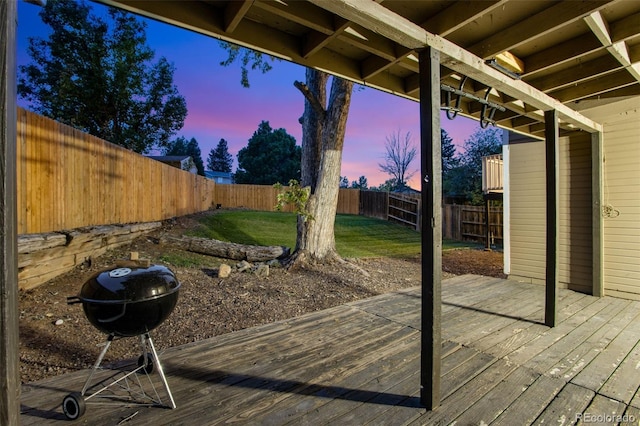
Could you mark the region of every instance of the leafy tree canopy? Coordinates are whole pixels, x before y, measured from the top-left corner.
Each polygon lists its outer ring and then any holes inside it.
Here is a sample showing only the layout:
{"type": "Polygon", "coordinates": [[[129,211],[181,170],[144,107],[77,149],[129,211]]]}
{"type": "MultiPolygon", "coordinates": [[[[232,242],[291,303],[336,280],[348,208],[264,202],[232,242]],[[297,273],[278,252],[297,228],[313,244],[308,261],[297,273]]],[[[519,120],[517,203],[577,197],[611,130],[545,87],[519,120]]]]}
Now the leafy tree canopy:
{"type": "Polygon", "coordinates": [[[145,24],[122,10],[109,8],[106,20],[93,14],[91,9],[85,2],[49,0],[40,13],[42,21],[53,30],[47,39],[33,38],[29,40],[28,53],[33,62],[20,68],[18,95],[29,102],[36,112],[137,152],[146,153],[154,146],[164,147],[176,131],[182,128],[187,111],[185,101],[173,83],[174,67],[164,57],[153,63],[154,52],[146,45],[145,24]]]}
{"type": "Polygon", "coordinates": [[[265,184],[272,185],[276,183],[288,182],[293,179],[300,180],[301,147],[297,146],[294,137],[286,133],[286,130],[281,128],[276,130],[271,128],[268,121],[262,121],[248,142],[248,145],[240,150],[237,156],[238,162],[238,168],[234,176],[235,183],[256,184],[265,184]]]}
{"type": "Polygon", "coordinates": [[[232,172],[233,156],[228,152],[228,142],[224,139],[220,139],[220,140],[214,149],[211,150],[208,156],[207,163],[207,169],[214,171],[223,172],[232,172]]]}
{"type": "Polygon", "coordinates": [[[498,154],[502,152],[502,147],[501,130],[496,128],[484,129],[479,128],[464,142],[464,152],[457,157],[458,164],[448,171],[443,182],[443,191],[446,195],[462,197],[473,204],[482,204],[483,200],[482,187],[482,157],[489,155],[498,154]]]}
{"type": "Polygon", "coordinates": [[[250,88],[249,75],[249,69],[261,71],[263,74],[273,69],[270,63],[279,59],[269,55],[265,55],[260,52],[250,49],[243,48],[237,45],[224,41],[220,41],[220,46],[228,52],[228,56],[226,60],[220,62],[220,65],[227,67],[237,60],[240,60],[241,74],[241,85],[246,88],[250,88]]]}
{"type": "Polygon", "coordinates": [[[196,139],[192,138],[188,141],[183,137],[179,137],[168,144],[164,151],[164,155],[190,155],[195,164],[199,175],[204,176],[204,167],[200,149],[196,139]]]}
{"type": "Polygon", "coordinates": [[[398,181],[394,178],[393,178],[386,180],[384,183],[380,184],[377,188],[377,190],[385,192],[390,192],[395,191],[398,186],[398,181]]]}
{"type": "Polygon", "coordinates": [[[342,188],[348,188],[349,186],[349,180],[347,176],[340,176],[340,180],[339,187],[342,188]]]}
{"type": "Polygon", "coordinates": [[[364,190],[368,189],[368,185],[367,178],[364,176],[360,176],[358,180],[359,181],[352,181],[351,184],[351,188],[364,190]]]}

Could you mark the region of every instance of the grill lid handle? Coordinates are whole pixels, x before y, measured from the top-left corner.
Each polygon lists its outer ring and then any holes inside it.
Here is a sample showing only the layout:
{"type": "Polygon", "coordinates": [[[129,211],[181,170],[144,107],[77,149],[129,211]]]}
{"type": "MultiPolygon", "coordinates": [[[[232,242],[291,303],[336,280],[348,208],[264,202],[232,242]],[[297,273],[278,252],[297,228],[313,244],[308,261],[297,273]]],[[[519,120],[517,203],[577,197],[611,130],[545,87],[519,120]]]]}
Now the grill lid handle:
{"type": "Polygon", "coordinates": [[[70,305],[75,304],[82,303],[82,301],[79,296],[71,296],[67,297],[67,304],[70,305]]]}

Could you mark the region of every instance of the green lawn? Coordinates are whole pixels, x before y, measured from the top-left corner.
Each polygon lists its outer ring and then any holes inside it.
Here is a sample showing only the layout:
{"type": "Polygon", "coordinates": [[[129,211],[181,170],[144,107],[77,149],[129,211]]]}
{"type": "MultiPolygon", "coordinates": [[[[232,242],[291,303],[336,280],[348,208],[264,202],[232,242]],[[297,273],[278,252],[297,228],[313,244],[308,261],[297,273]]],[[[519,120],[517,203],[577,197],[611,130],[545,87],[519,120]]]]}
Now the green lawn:
{"type": "MultiPolygon", "coordinates": [[[[408,228],[383,220],[352,215],[337,215],[335,232],[337,249],[340,255],[344,257],[407,257],[419,255],[421,250],[421,239],[419,233],[408,228]]],[[[223,211],[202,219],[200,228],[191,235],[244,244],[261,245],[280,245],[292,248],[295,246],[296,232],[296,216],[291,213],[247,211],[223,211]]],[[[473,246],[467,243],[443,241],[443,249],[473,246]]]]}

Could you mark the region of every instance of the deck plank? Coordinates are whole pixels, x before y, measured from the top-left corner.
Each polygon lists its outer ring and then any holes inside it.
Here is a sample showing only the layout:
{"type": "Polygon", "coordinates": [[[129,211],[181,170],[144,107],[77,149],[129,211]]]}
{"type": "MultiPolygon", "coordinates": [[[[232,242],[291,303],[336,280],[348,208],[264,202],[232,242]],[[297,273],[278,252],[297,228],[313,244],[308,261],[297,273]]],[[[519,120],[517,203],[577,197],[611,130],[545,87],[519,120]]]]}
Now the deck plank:
{"type": "Polygon", "coordinates": [[[566,384],[563,380],[556,379],[542,375],[537,378],[519,397],[519,398],[509,405],[504,410],[491,424],[493,426],[502,426],[525,425],[532,424],[535,420],[544,410],[566,384]]]}
{"type": "Polygon", "coordinates": [[[494,402],[498,400],[505,405],[509,405],[520,397],[524,392],[540,375],[527,368],[520,367],[516,369],[474,404],[467,409],[462,415],[455,420],[457,424],[489,424],[497,418],[501,414],[504,409],[494,402]]]}
{"type": "Polygon", "coordinates": [[[635,320],[626,327],[586,366],[574,377],[571,380],[572,383],[594,390],[599,390],[609,378],[624,359],[636,345],[640,338],[640,329],[637,320],[640,320],[640,311],[635,320]]]}
{"type": "Polygon", "coordinates": [[[590,405],[585,409],[584,413],[577,413],[578,423],[580,425],[610,425],[619,423],[626,409],[626,405],[620,402],[598,394],[594,398],[590,405]]]}
{"type": "MultiPolygon", "coordinates": [[[[627,414],[636,420],[620,424],[636,424],[640,416],[640,379],[636,367],[640,362],[640,303],[605,297],[600,299],[564,289],[558,291],[558,327],[550,328],[541,323],[544,286],[466,275],[443,281],[442,405],[432,412],[420,407],[420,287],[412,288],[268,324],[161,351],[161,359],[178,408],[174,410],[143,407],[91,407],[78,423],[111,426],[136,413],[127,425],[166,424],[191,426],[195,424],[303,425],[472,424],[512,425],[574,423],[577,414],[627,414]]],[[[65,394],[81,389],[88,371],[80,371],[22,386],[22,425],[69,425],[59,407],[65,394]]]]}
{"type": "Polygon", "coordinates": [[[541,414],[534,422],[535,425],[564,424],[574,424],[577,420],[576,415],[584,412],[587,407],[595,397],[595,392],[589,389],[569,383],[562,388],[562,389],[541,414]]]}
{"type": "Polygon", "coordinates": [[[620,364],[600,389],[599,393],[610,398],[621,401],[629,404],[638,390],[639,385],[635,376],[639,375],[640,363],[640,343],[636,345],[620,364]]]}
{"type": "Polygon", "coordinates": [[[618,299],[610,299],[609,303],[591,317],[583,319],[585,321],[575,326],[571,325],[572,329],[562,338],[556,341],[535,356],[528,360],[526,365],[538,372],[545,373],[549,371],[553,365],[575,350],[579,345],[588,340],[604,325],[616,314],[625,303],[618,303],[618,299]]]}
{"type": "Polygon", "coordinates": [[[560,377],[568,381],[577,374],[597,356],[638,314],[637,309],[631,302],[627,301],[627,305],[623,308],[612,318],[598,330],[571,352],[561,359],[549,369],[548,374],[555,377],[560,377]]]}

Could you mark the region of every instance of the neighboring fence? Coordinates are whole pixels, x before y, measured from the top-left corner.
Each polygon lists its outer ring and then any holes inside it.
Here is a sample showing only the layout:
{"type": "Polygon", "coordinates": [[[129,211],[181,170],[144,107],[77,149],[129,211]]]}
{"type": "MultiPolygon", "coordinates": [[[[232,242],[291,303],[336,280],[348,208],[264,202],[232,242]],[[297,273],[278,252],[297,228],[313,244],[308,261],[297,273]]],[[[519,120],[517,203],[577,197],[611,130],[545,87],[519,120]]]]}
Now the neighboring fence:
{"type": "MultiPolygon", "coordinates": [[[[233,184],[231,185],[217,185],[214,200],[214,204],[224,208],[245,208],[253,210],[268,211],[274,210],[277,200],[278,190],[270,185],[261,185],[233,184]]],[[[343,214],[359,214],[360,210],[360,191],[356,189],[340,189],[338,200],[337,212],[343,214]]],[[[293,206],[284,206],[283,211],[293,211],[293,206]]]]}
{"type": "Polygon", "coordinates": [[[380,191],[371,191],[365,190],[360,192],[360,203],[359,214],[364,216],[378,218],[387,220],[388,216],[388,206],[389,200],[388,193],[380,191]]]}
{"type": "Polygon", "coordinates": [[[421,200],[419,197],[401,194],[392,193],[388,193],[388,220],[412,227],[416,230],[420,230],[421,200]]]}
{"type": "Polygon", "coordinates": [[[18,234],[42,233],[95,225],[122,223],[151,222],[188,214],[208,209],[212,204],[216,186],[214,182],[145,157],[110,143],[49,119],[19,108],[17,128],[18,234]]]}
{"type": "MultiPolygon", "coordinates": [[[[466,240],[482,242],[486,242],[485,225],[485,210],[484,206],[453,205],[444,205],[442,214],[443,234],[443,238],[461,241],[466,240]]],[[[499,243],[503,242],[503,207],[491,207],[490,212],[490,226],[491,244],[499,243]]]]}

